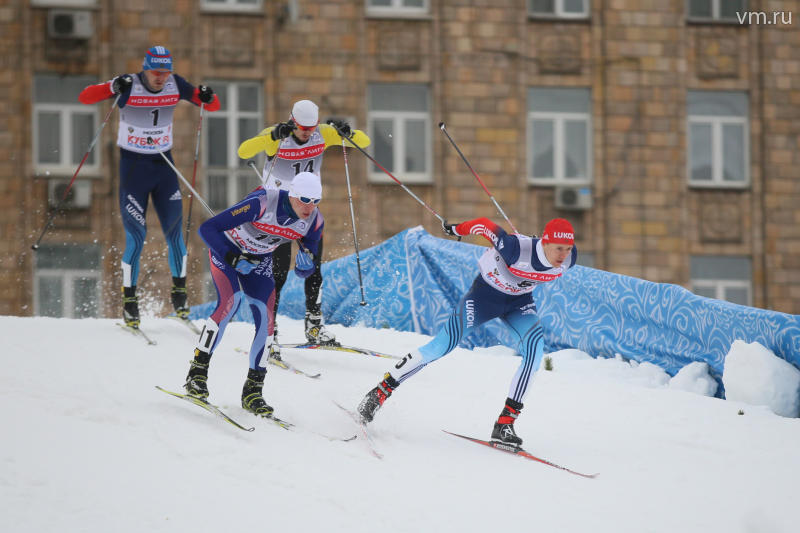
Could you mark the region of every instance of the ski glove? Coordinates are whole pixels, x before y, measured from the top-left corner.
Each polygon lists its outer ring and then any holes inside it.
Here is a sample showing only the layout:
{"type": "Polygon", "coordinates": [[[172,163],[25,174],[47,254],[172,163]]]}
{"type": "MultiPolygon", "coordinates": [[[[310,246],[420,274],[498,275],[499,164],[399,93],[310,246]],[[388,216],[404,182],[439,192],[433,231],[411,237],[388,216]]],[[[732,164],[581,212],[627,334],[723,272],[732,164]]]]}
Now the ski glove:
{"type": "Polygon", "coordinates": [[[351,137],[352,132],[350,126],[346,121],[342,120],[332,120],[327,123],[333,126],[339,133],[341,135],[345,137],[351,137]]]}
{"type": "Polygon", "coordinates": [[[261,263],[260,259],[256,256],[249,254],[243,254],[237,255],[232,252],[228,252],[226,255],[226,262],[232,266],[236,271],[242,274],[248,274],[261,263]]]}
{"type": "Polygon", "coordinates": [[[301,278],[307,278],[314,272],[315,266],[313,260],[313,256],[309,253],[299,249],[295,259],[295,273],[301,278]]]}
{"type": "Polygon", "coordinates": [[[111,85],[111,89],[114,94],[120,94],[131,89],[133,81],[132,77],[128,74],[124,74],[116,77],[112,79],[111,85]]]}
{"type": "Polygon", "coordinates": [[[453,236],[457,236],[458,238],[459,234],[455,231],[456,226],[458,226],[458,224],[449,224],[445,219],[442,223],[442,227],[443,231],[446,235],[453,236]]]}
{"type": "Polygon", "coordinates": [[[272,140],[284,139],[290,136],[296,127],[294,123],[291,119],[290,121],[277,124],[273,129],[271,133],[272,140]]]}
{"type": "Polygon", "coordinates": [[[198,88],[199,92],[198,97],[201,101],[206,104],[210,104],[213,100],[214,95],[214,91],[209,87],[201,84],[198,88]]]}

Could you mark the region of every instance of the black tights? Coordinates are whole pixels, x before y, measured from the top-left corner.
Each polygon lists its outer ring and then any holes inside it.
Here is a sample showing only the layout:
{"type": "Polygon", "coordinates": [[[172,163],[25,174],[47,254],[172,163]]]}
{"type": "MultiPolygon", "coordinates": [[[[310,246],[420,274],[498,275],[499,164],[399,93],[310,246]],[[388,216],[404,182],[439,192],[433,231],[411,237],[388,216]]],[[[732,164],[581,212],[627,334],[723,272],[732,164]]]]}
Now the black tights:
{"type": "MultiPolygon", "coordinates": [[[[313,314],[320,314],[321,310],[319,301],[320,291],[323,280],[320,267],[323,250],[323,241],[320,237],[317,254],[313,255],[314,271],[312,275],[305,279],[306,311],[313,314]]],[[[277,247],[273,253],[273,274],[275,282],[275,315],[278,315],[278,310],[281,290],[286,281],[292,261],[292,246],[290,241],[277,247]]]]}

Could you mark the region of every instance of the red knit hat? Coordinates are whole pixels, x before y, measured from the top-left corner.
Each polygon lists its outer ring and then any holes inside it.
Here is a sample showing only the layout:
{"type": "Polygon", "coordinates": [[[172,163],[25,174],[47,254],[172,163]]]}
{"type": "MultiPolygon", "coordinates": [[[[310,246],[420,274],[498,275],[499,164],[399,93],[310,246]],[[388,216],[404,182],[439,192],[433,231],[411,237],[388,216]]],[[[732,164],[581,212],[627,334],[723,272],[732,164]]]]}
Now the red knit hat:
{"type": "Polygon", "coordinates": [[[574,244],[574,231],[572,225],[565,219],[557,218],[549,221],[546,225],[541,239],[542,243],[554,243],[572,245],[574,244]]]}

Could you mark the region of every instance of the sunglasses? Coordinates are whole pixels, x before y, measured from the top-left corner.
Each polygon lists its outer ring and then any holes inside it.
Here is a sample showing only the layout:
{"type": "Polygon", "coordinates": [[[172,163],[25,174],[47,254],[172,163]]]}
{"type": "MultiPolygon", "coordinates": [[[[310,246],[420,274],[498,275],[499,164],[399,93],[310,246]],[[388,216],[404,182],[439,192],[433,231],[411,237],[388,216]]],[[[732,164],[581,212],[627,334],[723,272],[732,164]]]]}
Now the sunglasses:
{"type": "Polygon", "coordinates": [[[297,197],[299,201],[303,203],[304,204],[312,204],[317,205],[320,203],[321,199],[313,199],[308,197],[300,196],[302,197],[297,197]]]}
{"type": "Polygon", "coordinates": [[[304,131],[312,131],[317,128],[317,125],[309,126],[305,126],[295,123],[296,127],[301,130],[304,131]]]}

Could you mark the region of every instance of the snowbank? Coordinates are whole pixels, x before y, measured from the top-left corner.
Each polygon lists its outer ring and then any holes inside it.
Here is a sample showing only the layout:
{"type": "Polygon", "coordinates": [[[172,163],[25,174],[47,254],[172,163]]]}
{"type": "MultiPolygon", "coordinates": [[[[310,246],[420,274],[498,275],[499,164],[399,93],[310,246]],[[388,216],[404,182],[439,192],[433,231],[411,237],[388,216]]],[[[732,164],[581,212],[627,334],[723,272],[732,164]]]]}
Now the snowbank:
{"type": "Polygon", "coordinates": [[[726,399],[736,400],[751,404],[768,406],[774,413],[787,417],[798,417],[800,413],[800,371],[787,362],[775,356],[773,352],[756,342],[746,343],[737,339],[732,345],[725,359],[723,381],[726,391],[726,399]]]}

